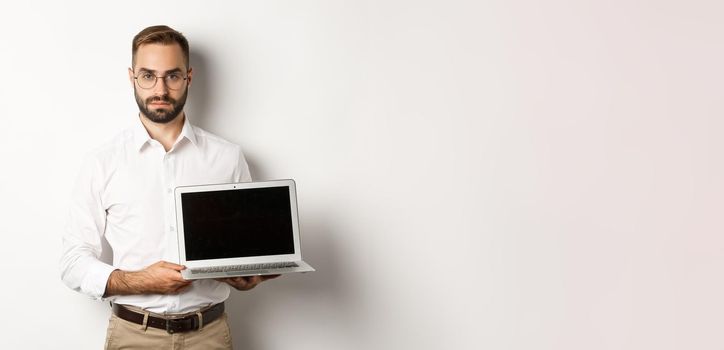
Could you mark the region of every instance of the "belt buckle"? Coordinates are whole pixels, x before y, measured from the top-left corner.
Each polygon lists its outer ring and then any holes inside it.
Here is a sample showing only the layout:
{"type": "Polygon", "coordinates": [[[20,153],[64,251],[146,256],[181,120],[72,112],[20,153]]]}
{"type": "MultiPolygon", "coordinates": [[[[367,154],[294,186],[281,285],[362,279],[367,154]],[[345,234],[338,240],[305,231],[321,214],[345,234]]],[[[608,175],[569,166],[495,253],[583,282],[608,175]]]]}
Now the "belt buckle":
{"type": "Polygon", "coordinates": [[[167,319],[165,323],[166,323],[166,329],[167,333],[172,334],[176,331],[170,327],[173,321],[175,321],[175,319],[167,319]]]}
{"type": "MultiPolygon", "coordinates": [[[[191,321],[191,326],[189,330],[193,330],[198,329],[199,323],[198,319],[192,316],[187,318],[174,318],[166,320],[166,329],[167,333],[172,334],[177,332],[176,328],[184,328],[182,327],[172,327],[172,325],[178,325],[183,326],[187,321],[191,321]]],[[[184,331],[183,329],[180,331],[184,331]]]]}

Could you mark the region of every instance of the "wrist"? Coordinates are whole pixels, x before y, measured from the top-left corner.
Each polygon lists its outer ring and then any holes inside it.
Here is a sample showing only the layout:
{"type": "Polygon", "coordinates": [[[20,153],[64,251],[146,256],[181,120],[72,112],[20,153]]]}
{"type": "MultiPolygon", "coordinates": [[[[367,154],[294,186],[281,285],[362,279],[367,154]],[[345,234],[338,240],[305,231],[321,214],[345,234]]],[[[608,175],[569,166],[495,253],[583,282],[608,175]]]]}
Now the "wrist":
{"type": "Polygon", "coordinates": [[[104,297],[108,297],[118,295],[123,295],[142,294],[145,292],[143,286],[143,271],[125,271],[117,269],[110,274],[106,287],[106,292],[104,293],[104,297]]]}

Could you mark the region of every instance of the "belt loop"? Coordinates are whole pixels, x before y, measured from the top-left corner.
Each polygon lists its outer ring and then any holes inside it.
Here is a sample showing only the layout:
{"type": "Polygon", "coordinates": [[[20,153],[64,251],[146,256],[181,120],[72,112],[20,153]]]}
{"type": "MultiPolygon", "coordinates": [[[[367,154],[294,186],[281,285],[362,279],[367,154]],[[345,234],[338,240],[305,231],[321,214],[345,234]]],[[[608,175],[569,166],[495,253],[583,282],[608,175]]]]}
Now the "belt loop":
{"type": "Polygon", "coordinates": [[[202,311],[201,313],[200,310],[196,312],[196,314],[198,317],[199,326],[198,329],[200,330],[202,329],[204,324],[203,323],[203,316],[202,311]]]}
{"type": "Polygon", "coordinates": [[[143,322],[141,326],[142,326],[142,330],[145,332],[147,330],[148,326],[148,322],[149,314],[150,314],[149,312],[144,310],[144,315],[143,322]]]}

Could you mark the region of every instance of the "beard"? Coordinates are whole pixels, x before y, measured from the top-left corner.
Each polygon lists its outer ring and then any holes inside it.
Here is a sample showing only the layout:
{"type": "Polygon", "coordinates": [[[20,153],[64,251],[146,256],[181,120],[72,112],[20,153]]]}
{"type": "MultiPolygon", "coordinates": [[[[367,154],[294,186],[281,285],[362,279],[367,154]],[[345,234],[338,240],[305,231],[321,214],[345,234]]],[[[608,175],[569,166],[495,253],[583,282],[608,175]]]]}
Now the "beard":
{"type": "Polygon", "coordinates": [[[139,96],[135,87],[134,88],[134,96],[141,113],[153,122],[164,124],[171,122],[182,112],[187,98],[188,90],[188,86],[187,86],[182,96],[177,100],[171,98],[167,95],[149,97],[144,102],[140,96],[139,96]],[[153,110],[148,107],[152,102],[167,102],[171,105],[171,109],[165,109],[157,108],[153,110]]]}

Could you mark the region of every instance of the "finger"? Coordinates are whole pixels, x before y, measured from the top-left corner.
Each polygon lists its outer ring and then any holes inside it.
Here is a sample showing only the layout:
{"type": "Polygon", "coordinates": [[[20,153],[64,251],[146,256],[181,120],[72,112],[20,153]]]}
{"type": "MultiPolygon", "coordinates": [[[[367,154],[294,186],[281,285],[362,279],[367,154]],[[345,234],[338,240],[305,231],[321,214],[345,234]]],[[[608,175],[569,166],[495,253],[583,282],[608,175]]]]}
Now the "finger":
{"type": "Polygon", "coordinates": [[[178,271],[184,270],[186,267],[182,265],[177,264],[165,261],[160,262],[162,263],[161,266],[167,268],[172,269],[178,271]]]}
{"type": "Polygon", "coordinates": [[[238,289],[247,290],[253,288],[255,285],[254,278],[250,276],[246,276],[244,277],[240,277],[235,280],[234,286],[238,289]]]}
{"type": "Polygon", "coordinates": [[[246,281],[234,285],[238,290],[247,291],[254,288],[257,285],[251,282],[246,281]]]}
{"type": "Polygon", "coordinates": [[[251,277],[249,276],[245,276],[243,277],[239,277],[234,279],[234,282],[236,282],[240,285],[245,286],[247,286],[252,283],[251,277]]]}
{"type": "Polygon", "coordinates": [[[183,278],[183,277],[181,273],[174,270],[174,272],[170,273],[167,275],[170,280],[177,282],[187,283],[191,283],[193,281],[183,278]]]}

